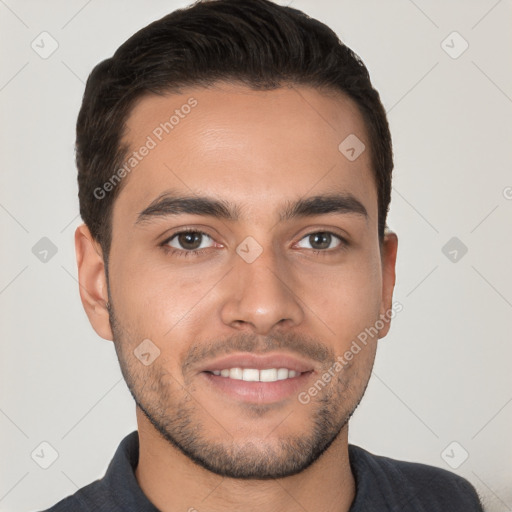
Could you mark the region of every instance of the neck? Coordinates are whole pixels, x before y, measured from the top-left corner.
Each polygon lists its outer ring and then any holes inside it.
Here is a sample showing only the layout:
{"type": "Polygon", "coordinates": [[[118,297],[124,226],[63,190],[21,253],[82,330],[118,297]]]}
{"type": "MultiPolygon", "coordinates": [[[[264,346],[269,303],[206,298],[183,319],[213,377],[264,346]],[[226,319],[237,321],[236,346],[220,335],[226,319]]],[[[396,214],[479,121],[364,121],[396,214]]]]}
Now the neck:
{"type": "Polygon", "coordinates": [[[355,496],[356,488],[349,462],[348,449],[348,424],[344,427],[336,439],[317,461],[301,473],[286,478],[267,480],[240,480],[219,476],[197,465],[161,436],[137,407],[137,416],[139,439],[139,462],[134,474],[143,492],[156,507],[163,512],[186,510],[191,512],[230,511],[234,508],[248,512],[304,512],[304,510],[320,510],[324,512],[348,512],[355,496]]]}

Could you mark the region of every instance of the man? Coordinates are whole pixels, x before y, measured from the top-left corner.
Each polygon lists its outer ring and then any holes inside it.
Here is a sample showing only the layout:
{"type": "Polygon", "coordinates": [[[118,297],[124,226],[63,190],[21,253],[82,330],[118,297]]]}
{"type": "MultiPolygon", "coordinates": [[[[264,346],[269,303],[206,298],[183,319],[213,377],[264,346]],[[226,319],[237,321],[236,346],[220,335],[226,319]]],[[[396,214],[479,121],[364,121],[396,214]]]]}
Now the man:
{"type": "Polygon", "coordinates": [[[82,303],[93,327],[100,337],[113,341],[123,374],[136,403],[138,430],[123,439],[104,477],[55,505],[51,511],[222,511],[478,511],[483,510],[473,486],[459,476],[434,467],[389,459],[348,444],[348,421],[364,394],[372,370],[378,339],[386,335],[397,305],[392,300],[398,237],[385,227],[391,189],[392,147],[385,111],[362,62],[324,25],[297,10],[262,0],[213,0],[175,12],[141,30],[120,47],[113,57],[99,64],[89,76],[77,126],[77,155],[80,209],[85,224],[77,229],[75,238],[82,303]]]}

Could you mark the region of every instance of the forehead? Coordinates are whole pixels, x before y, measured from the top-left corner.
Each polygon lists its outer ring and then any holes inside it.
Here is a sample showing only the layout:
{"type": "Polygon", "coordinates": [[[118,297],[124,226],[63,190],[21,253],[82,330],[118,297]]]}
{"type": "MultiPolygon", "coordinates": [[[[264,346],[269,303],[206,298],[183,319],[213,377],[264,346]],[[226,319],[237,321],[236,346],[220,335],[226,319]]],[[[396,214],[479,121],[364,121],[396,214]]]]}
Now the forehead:
{"type": "Polygon", "coordinates": [[[242,204],[244,213],[269,211],[283,200],[336,191],[352,193],[364,203],[371,217],[376,215],[377,198],[370,160],[369,141],[364,123],[355,102],[340,94],[320,92],[314,88],[293,86],[267,91],[255,91],[243,86],[223,84],[210,88],[190,88],[178,94],[146,96],[138,101],[127,120],[123,141],[129,148],[126,161],[123,188],[114,206],[114,218],[133,216],[168,189],[181,190],[187,195],[206,195],[242,204]],[[357,152],[366,147],[356,160],[347,158],[346,148],[354,145],[357,152]]]}

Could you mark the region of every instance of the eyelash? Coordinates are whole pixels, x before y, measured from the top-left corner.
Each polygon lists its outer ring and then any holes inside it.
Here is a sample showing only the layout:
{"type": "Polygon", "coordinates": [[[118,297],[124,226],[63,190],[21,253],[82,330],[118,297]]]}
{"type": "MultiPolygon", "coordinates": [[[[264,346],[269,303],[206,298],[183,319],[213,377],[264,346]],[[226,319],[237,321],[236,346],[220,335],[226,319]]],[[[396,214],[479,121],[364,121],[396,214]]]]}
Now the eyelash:
{"type": "MultiPolygon", "coordinates": [[[[185,228],[175,233],[160,244],[165,253],[180,257],[199,256],[211,248],[191,250],[180,249],[176,249],[167,245],[171,240],[183,233],[198,233],[209,237],[208,233],[192,228],[185,228]]],[[[313,231],[304,235],[301,240],[311,235],[319,233],[324,233],[332,235],[340,241],[340,246],[334,249],[318,250],[311,250],[314,255],[328,255],[345,249],[349,245],[348,241],[336,233],[329,231],[313,231]]]]}
{"type": "Polygon", "coordinates": [[[165,240],[160,244],[166,254],[174,255],[179,257],[198,256],[202,255],[206,251],[211,248],[205,249],[190,250],[180,249],[176,249],[167,245],[170,241],[181,234],[186,233],[197,233],[209,236],[208,234],[204,232],[197,229],[190,228],[186,228],[175,233],[170,237],[165,240]]]}

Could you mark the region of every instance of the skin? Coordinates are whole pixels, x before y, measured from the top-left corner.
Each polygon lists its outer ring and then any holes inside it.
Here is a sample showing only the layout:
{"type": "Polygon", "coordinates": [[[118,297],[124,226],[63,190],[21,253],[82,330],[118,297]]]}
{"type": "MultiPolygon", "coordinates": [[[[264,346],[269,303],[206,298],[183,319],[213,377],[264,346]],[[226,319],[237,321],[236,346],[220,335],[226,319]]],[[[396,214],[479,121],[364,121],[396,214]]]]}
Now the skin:
{"type": "Polygon", "coordinates": [[[155,128],[192,96],[199,103],[126,177],[113,209],[113,232],[107,280],[101,248],[84,224],[75,233],[81,299],[93,328],[102,338],[113,340],[125,379],[135,399],[141,452],[135,475],[144,493],[160,510],[243,511],[347,511],[354,499],[356,489],[348,458],[348,420],[364,394],[372,369],[378,340],[388,333],[389,321],[379,332],[309,403],[303,404],[294,396],[271,404],[243,403],[210,387],[199,369],[218,355],[238,351],[261,353],[285,352],[309,360],[316,371],[305,390],[330,368],[336,356],[343,355],[359,334],[391,310],[397,247],[397,235],[389,233],[380,245],[377,228],[377,192],[370,161],[370,146],[362,118],[354,103],[342,95],[296,86],[257,92],[240,85],[221,83],[211,88],[189,88],[181,94],[145,97],[138,102],[128,118],[125,140],[133,150],[140,147],[155,128]],[[199,195],[219,199],[239,208],[239,219],[230,220],[195,214],[162,215],[137,223],[137,215],[163,193],[170,190],[185,196],[199,195]],[[280,221],[280,212],[292,201],[332,193],[351,194],[366,208],[367,217],[353,212],[326,213],[280,221]],[[161,244],[185,227],[206,233],[199,255],[178,256],[186,251],[177,236],[170,243],[176,253],[166,252],[161,244]],[[337,148],[350,133],[363,140],[367,149],[352,163],[337,148]],[[249,264],[237,254],[236,247],[249,235],[263,248],[262,254],[249,264]],[[145,339],[150,339],[161,353],[149,366],[144,365],[132,352],[145,339]],[[334,235],[325,246],[308,235],[329,232],[345,238],[344,245],[334,235]]]}

